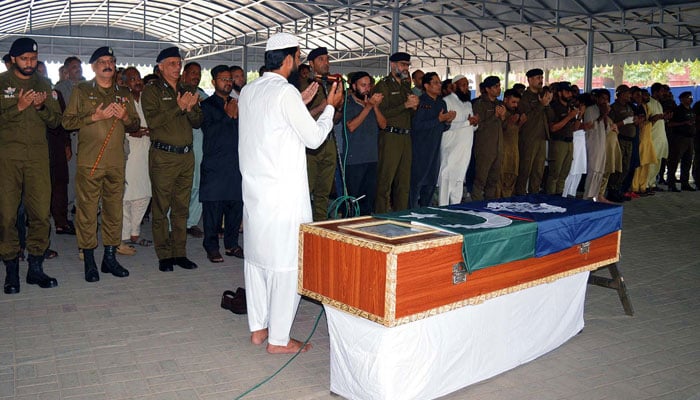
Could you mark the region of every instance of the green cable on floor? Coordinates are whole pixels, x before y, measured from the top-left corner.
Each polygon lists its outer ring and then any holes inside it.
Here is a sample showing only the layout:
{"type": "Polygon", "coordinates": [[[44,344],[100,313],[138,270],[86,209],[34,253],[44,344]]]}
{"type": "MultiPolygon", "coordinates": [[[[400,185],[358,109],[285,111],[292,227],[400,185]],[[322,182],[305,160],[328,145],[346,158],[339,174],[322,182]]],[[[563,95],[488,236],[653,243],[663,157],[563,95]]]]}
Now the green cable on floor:
{"type": "Polygon", "coordinates": [[[320,321],[321,316],[326,312],[322,306],[321,311],[317,317],[311,332],[298,351],[283,365],[274,373],[249,389],[234,399],[238,400],[257,389],[268,382],[281,372],[285,368],[299,355],[308,343],[311,338],[315,332],[320,321]]]}

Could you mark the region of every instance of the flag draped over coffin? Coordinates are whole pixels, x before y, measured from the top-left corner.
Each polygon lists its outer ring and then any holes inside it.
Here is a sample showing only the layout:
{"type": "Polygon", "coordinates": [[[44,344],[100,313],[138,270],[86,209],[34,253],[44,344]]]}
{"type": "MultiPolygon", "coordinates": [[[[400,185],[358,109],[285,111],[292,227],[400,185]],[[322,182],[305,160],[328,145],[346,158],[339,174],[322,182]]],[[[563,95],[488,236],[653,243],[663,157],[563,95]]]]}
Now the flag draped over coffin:
{"type": "Polygon", "coordinates": [[[535,248],[535,256],[540,257],[566,249],[572,246],[596,239],[621,229],[622,225],[622,206],[599,203],[586,200],[539,194],[531,195],[517,196],[495,200],[465,203],[448,206],[448,209],[468,211],[493,212],[506,217],[535,221],[537,225],[537,238],[535,248]]]}
{"type": "Polygon", "coordinates": [[[463,235],[463,244],[462,249],[465,263],[469,272],[500,264],[533,257],[537,230],[537,225],[533,222],[507,218],[492,212],[469,210],[450,209],[446,207],[426,207],[410,210],[372,215],[376,218],[388,219],[430,226],[439,229],[463,235]]]}

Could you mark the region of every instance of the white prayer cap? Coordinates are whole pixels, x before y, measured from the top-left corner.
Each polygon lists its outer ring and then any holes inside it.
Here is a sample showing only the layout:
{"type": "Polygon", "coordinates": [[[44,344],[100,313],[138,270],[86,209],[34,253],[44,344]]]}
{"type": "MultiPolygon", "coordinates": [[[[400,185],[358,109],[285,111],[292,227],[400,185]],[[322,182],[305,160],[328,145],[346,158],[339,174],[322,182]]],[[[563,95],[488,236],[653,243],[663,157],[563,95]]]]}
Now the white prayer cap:
{"type": "Polygon", "coordinates": [[[453,83],[455,83],[462,79],[466,79],[466,77],[464,75],[460,74],[458,75],[456,75],[452,80],[453,83]]]}
{"type": "Polygon", "coordinates": [[[265,51],[278,50],[287,48],[298,47],[298,40],[295,36],[288,33],[278,33],[271,36],[268,40],[266,46],[265,51]]]}

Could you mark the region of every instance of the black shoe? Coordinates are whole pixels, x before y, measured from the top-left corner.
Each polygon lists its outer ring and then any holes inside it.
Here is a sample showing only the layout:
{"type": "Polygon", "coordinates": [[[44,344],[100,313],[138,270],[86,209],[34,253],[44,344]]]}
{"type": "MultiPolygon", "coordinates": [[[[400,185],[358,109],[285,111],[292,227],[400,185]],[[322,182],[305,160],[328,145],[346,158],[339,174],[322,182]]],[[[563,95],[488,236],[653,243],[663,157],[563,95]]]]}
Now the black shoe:
{"type": "Polygon", "coordinates": [[[68,224],[62,227],[56,227],[55,233],[58,235],[64,234],[69,235],[76,235],[75,229],[73,225],[68,224]]]}
{"type": "Polygon", "coordinates": [[[6,267],[6,276],[4,286],[4,294],[15,294],[20,292],[19,269],[19,262],[18,258],[15,258],[11,260],[5,260],[4,263],[6,267]]]}
{"type": "Polygon", "coordinates": [[[204,235],[203,231],[196,225],[189,228],[187,228],[186,232],[193,237],[198,238],[202,238],[205,236],[204,235]]]}
{"type": "Polygon", "coordinates": [[[671,192],[681,192],[681,190],[676,187],[675,183],[671,184],[671,183],[668,185],[670,193],[671,192]]]}
{"type": "Polygon", "coordinates": [[[106,273],[110,273],[117,277],[129,277],[129,271],[122,267],[117,260],[115,255],[117,246],[104,246],[105,249],[103,259],[101,265],[101,272],[106,273]]]}
{"type": "Polygon", "coordinates": [[[696,188],[691,186],[690,184],[684,183],[685,184],[681,184],[681,190],[686,191],[694,191],[698,190],[696,188]]]}
{"type": "Polygon", "coordinates": [[[173,263],[175,265],[177,265],[185,269],[194,269],[198,268],[197,264],[196,264],[187,258],[185,257],[175,257],[173,263]]]}
{"type": "Polygon", "coordinates": [[[162,272],[169,272],[173,271],[174,259],[175,258],[168,258],[166,259],[160,259],[159,262],[159,270],[162,272]]]}
{"type": "Polygon", "coordinates": [[[28,284],[35,284],[42,288],[51,288],[57,286],[57,280],[45,274],[42,266],[44,258],[43,256],[35,256],[31,254],[27,256],[28,260],[29,267],[26,278],[28,284]]]}
{"type": "Polygon", "coordinates": [[[666,190],[660,187],[656,186],[650,189],[653,191],[656,192],[658,191],[659,192],[663,192],[666,190]]]}
{"type": "Polygon", "coordinates": [[[91,283],[96,282],[100,280],[99,274],[96,263],[94,259],[94,249],[83,249],[84,269],[85,280],[91,283]]]}

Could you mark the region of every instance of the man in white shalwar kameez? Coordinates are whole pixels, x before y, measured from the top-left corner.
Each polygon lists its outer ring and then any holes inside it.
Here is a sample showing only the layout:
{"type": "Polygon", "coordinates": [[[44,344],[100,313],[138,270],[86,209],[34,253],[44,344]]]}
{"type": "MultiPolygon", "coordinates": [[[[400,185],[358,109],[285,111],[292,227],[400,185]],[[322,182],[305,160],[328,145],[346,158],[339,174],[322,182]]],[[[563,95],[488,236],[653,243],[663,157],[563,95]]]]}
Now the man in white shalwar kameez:
{"type": "Polygon", "coordinates": [[[451,123],[450,128],[443,133],[440,149],[440,166],[438,183],[439,187],[439,206],[460,203],[462,199],[464,180],[471,156],[475,126],[478,122],[478,117],[473,116],[472,105],[469,99],[469,83],[466,77],[462,75],[458,75],[452,80],[456,87],[455,92],[443,98],[447,105],[448,111],[456,111],[456,117],[451,123]]]}
{"type": "Polygon", "coordinates": [[[134,98],[136,110],[140,118],[140,129],[136,132],[130,133],[127,137],[129,148],[125,169],[125,189],[123,201],[123,215],[122,240],[140,244],[144,246],[150,245],[151,241],[140,237],[140,225],[150,202],[152,194],[148,163],[149,151],[151,144],[150,135],[140,102],[140,95],[144,87],[139,71],[133,67],[125,69],[126,83],[134,98]]]}
{"type": "Polygon", "coordinates": [[[300,224],[313,221],[309,196],[305,148],[316,148],[322,144],[333,125],[333,115],[342,98],[341,92],[334,83],[328,94],[327,105],[317,121],[312,118],[304,103],[310,101],[319,85],[314,84],[302,94],[286,80],[298,68],[300,53],[296,37],[285,32],[270,36],[266,46],[265,63],[269,71],[243,88],[239,100],[239,152],[244,208],[244,246],[246,253],[244,265],[248,318],[252,344],[261,344],[268,339],[268,353],[294,353],[308,350],[311,346],[290,338],[290,330],[301,297],[297,294],[298,258],[298,237],[300,224]]]}

